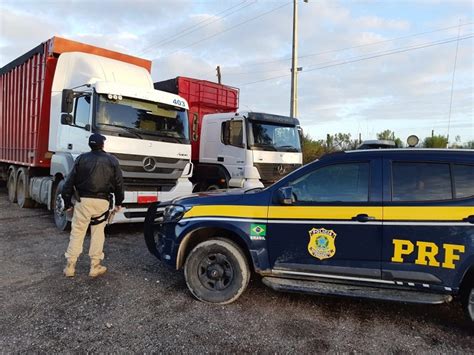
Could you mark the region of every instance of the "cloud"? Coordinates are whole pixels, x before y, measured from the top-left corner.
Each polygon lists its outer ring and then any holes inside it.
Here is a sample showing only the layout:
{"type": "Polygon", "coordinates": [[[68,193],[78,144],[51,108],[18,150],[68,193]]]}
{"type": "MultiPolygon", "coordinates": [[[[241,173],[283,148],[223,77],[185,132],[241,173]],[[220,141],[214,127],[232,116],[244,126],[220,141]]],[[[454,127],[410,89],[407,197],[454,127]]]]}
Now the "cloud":
{"type": "MultiPolygon", "coordinates": [[[[226,17],[215,15],[242,2],[235,0],[222,2],[160,1],[70,1],[54,2],[54,7],[38,2],[14,2],[4,0],[0,6],[0,66],[5,64],[53,35],[58,35],[153,60],[152,76],[156,82],[180,75],[216,81],[215,68],[221,66],[224,83],[241,88],[241,108],[287,115],[289,111],[290,85],[292,6],[285,6],[267,15],[251,19],[282,5],[282,1],[248,2],[246,8],[226,17]],[[266,79],[280,76],[280,78],[259,82],[266,79]]],[[[299,7],[299,66],[304,67],[299,77],[299,111],[301,121],[311,135],[321,138],[335,130],[371,135],[373,130],[389,128],[406,135],[414,127],[424,134],[434,127],[439,130],[446,125],[456,42],[318,70],[310,70],[335,62],[455,36],[457,29],[393,41],[389,39],[438,28],[456,25],[461,17],[463,23],[471,22],[472,5],[469,1],[452,4],[420,1],[397,3],[382,6],[378,1],[350,2],[327,0],[301,3],[299,7]]],[[[473,118],[473,39],[460,42],[453,97],[452,129],[462,135],[463,140],[474,139],[473,118]]],[[[474,26],[465,26],[461,34],[471,33],[474,26]]]]}

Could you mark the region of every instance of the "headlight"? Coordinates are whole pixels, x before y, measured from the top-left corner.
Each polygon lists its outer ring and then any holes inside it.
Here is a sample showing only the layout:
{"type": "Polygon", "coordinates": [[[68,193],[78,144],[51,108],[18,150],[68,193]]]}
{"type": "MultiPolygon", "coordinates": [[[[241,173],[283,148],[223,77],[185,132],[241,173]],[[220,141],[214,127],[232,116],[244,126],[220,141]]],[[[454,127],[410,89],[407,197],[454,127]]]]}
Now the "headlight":
{"type": "Polygon", "coordinates": [[[170,205],[165,208],[165,209],[163,213],[163,221],[166,222],[176,222],[180,220],[184,215],[185,213],[191,209],[191,207],[185,207],[181,205],[170,205]]]}

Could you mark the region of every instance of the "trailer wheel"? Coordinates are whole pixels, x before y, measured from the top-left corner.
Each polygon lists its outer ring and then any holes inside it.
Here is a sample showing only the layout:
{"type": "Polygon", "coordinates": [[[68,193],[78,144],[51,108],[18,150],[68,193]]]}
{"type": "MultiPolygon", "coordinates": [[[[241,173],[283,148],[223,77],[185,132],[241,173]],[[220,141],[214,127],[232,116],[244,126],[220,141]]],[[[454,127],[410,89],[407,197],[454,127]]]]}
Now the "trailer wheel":
{"type": "Polygon", "coordinates": [[[29,196],[29,184],[28,171],[24,168],[20,168],[18,175],[16,188],[17,192],[17,202],[20,208],[30,208],[34,206],[35,202],[29,196]]]}
{"type": "Polygon", "coordinates": [[[61,231],[65,231],[69,229],[70,227],[70,221],[68,221],[68,217],[66,211],[60,209],[61,198],[60,195],[62,191],[65,181],[61,180],[58,184],[55,190],[53,205],[55,207],[53,208],[54,214],[54,221],[57,228],[61,231]]]}
{"type": "Polygon", "coordinates": [[[7,186],[8,194],[8,198],[11,203],[15,203],[17,200],[16,188],[17,186],[17,171],[15,168],[11,168],[8,175],[7,186]]]}
{"type": "Polygon", "coordinates": [[[184,267],[185,280],[190,291],[197,299],[205,302],[217,304],[227,304],[236,300],[245,290],[249,281],[250,275],[249,267],[245,256],[239,247],[230,241],[220,238],[216,238],[202,242],[192,249],[186,260],[184,267]]]}

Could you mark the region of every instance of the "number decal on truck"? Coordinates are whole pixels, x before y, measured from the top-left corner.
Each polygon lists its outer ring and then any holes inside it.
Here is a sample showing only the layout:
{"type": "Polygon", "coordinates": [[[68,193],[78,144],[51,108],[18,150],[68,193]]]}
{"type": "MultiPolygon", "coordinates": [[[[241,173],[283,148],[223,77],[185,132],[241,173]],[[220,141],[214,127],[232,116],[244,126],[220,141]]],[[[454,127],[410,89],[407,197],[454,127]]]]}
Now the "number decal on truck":
{"type": "Polygon", "coordinates": [[[175,99],[173,100],[173,104],[178,105],[176,106],[184,107],[186,106],[184,101],[183,100],[175,99]]]}

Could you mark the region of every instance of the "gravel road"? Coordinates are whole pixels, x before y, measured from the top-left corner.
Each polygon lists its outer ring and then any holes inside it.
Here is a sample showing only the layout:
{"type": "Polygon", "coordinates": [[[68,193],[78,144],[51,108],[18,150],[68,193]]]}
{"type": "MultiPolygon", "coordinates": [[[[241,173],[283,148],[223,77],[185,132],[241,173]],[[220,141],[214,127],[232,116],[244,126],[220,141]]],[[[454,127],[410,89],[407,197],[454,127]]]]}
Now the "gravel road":
{"type": "Polygon", "coordinates": [[[390,303],[278,293],[266,288],[255,275],[244,295],[234,303],[226,306],[214,306],[195,301],[187,290],[182,273],[167,268],[148,253],[144,244],[141,225],[115,225],[109,229],[105,246],[106,262],[109,270],[104,277],[93,280],[88,277],[87,238],[85,244],[86,252],[80,260],[76,278],[67,279],[61,275],[69,234],[56,231],[48,210],[39,208],[24,210],[8,203],[5,189],[0,187],[0,304],[0,352],[62,352],[66,351],[97,352],[229,352],[344,352],[472,352],[474,348],[474,331],[464,319],[459,305],[454,303],[438,306],[418,306],[390,303]]]}

